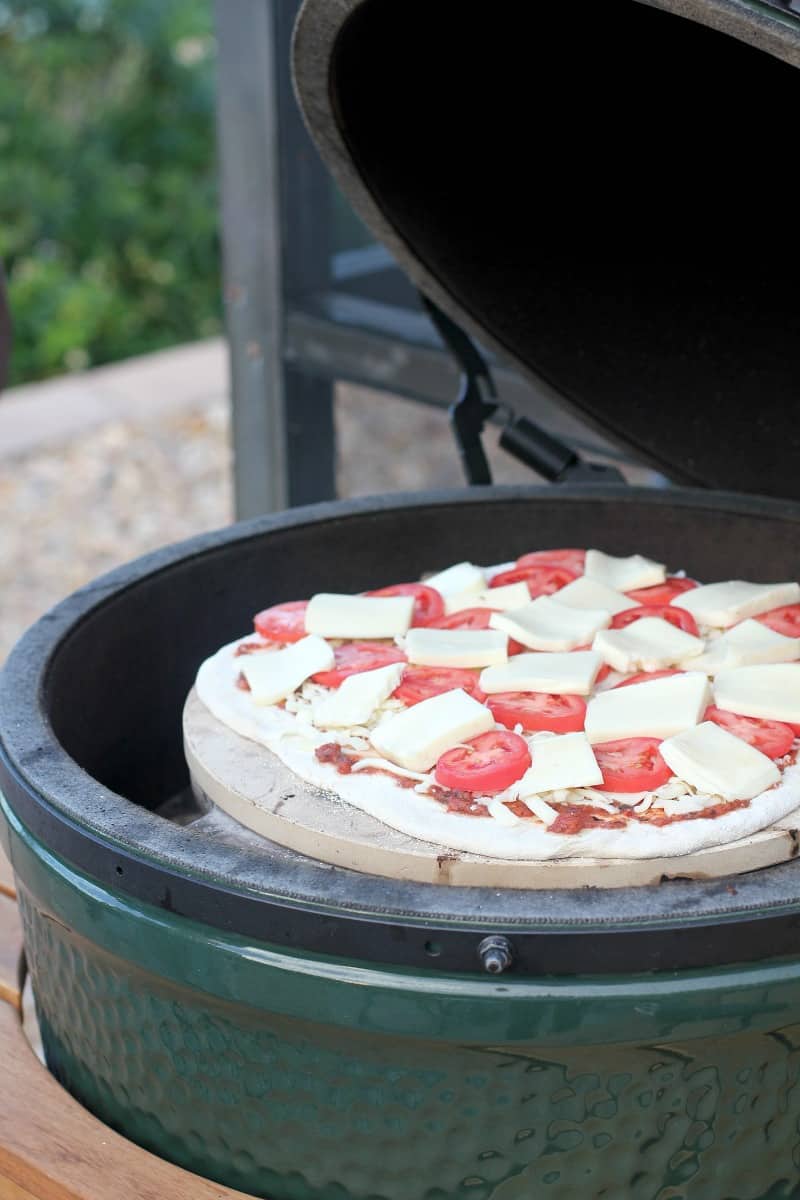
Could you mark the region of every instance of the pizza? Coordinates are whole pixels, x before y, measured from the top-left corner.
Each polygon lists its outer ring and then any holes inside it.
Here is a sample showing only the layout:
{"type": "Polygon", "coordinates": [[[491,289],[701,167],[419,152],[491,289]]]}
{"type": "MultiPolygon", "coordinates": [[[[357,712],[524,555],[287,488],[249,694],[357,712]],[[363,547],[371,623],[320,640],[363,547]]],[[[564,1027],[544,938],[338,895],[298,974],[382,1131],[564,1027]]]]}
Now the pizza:
{"type": "Polygon", "coordinates": [[[357,596],[331,592],[273,606],[255,615],[254,631],[223,647],[200,666],[195,685],[200,702],[232,732],[261,744],[306,783],[370,814],[385,825],[428,843],[498,859],[538,861],[560,858],[668,858],[732,842],[767,828],[800,806],[800,587],[797,582],[766,584],[736,580],[703,584],[639,554],[617,557],[591,549],[533,550],[513,562],[487,567],[459,562],[419,581],[382,586],[357,596]]]}

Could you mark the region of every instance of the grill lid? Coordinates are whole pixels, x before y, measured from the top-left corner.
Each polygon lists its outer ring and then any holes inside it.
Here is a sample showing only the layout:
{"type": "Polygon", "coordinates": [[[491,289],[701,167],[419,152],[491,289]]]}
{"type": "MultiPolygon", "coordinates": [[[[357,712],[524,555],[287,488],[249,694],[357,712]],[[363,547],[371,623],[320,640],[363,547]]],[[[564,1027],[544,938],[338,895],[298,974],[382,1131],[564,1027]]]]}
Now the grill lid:
{"type": "Polygon", "coordinates": [[[800,382],[800,313],[795,296],[800,258],[791,205],[800,57],[800,15],[780,0],[768,5],[738,0],[609,0],[600,5],[524,4],[498,0],[489,7],[463,0],[306,0],[296,29],[294,60],[298,96],[319,149],[350,201],[419,287],[462,324],[557,394],[610,437],[673,478],[695,484],[800,498],[800,427],[788,419],[800,382]]]}

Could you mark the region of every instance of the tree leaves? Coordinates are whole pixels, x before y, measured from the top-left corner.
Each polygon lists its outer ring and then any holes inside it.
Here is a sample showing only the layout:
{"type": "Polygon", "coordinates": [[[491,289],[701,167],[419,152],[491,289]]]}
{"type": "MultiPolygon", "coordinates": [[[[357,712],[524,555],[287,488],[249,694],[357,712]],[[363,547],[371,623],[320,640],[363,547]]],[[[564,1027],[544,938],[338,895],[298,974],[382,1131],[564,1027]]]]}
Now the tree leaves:
{"type": "Polygon", "coordinates": [[[87,365],[111,361],[214,333],[219,327],[220,301],[214,144],[213,41],[208,4],[200,0],[5,0],[0,7],[0,248],[8,275],[9,298],[15,329],[11,380],[20,382],[87,365]]]}

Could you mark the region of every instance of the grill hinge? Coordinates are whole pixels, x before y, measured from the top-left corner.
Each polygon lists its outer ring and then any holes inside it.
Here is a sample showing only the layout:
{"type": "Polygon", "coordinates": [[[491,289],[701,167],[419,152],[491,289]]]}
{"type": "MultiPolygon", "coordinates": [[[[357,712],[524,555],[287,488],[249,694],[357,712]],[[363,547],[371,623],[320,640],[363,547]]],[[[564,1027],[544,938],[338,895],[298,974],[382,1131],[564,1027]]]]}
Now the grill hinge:
{"type": "Polygon", "coordinates": [[[482,442],[486,422],[498,417],[503,422],[498,445],[548,481],[556,483],[607,482],[627,482],[616,467],[586,462],[571,448],[526,417],[520,417],[498,399],[496,387],[488,365],[472,339],[428,297],[420,294],[421,301],[441,338],[462,370],[458,395],[449,410],[450,421],[468,485],[487,485],[492,483],[491,471],[482,442]]]}

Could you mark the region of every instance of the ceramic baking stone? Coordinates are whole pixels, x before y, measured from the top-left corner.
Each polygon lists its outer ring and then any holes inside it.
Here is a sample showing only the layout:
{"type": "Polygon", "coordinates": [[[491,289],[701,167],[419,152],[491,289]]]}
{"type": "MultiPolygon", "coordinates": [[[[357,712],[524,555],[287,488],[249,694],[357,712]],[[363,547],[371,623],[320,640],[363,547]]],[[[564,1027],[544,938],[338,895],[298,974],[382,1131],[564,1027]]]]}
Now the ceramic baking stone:
{"type": "Polygon", "coordinates": [[[780,863],[797,856],[800,849],[800,808],[767,829],[736,842],[678,857],[642,860],[580,859],[525,862],[493,859],[420,841],[393,829],[334,795],[303,782],[266,748],[235,733],[216,719],[192,690],[184,711],[184,747],[194,787],[238,822],[266,838],[315,859],[370,874],[427,883],[508,888],[622,887],[657,883],[666,878],[705,879],[740,873],[780,863]]]}

